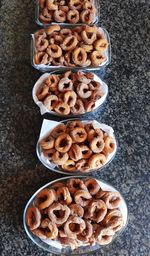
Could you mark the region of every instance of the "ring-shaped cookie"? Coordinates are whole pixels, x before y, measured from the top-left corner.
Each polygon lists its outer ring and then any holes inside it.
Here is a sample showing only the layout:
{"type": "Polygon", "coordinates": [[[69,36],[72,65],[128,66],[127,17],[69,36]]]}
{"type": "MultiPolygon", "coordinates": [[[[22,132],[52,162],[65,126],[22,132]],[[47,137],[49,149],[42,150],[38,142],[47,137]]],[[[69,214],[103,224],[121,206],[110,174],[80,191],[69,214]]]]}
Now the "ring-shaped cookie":
{"type": "Polygon", "coordinates": [[[64,133],[60,135],[56,138],[55,142],[55,146],[56,150],[57,150],[61,153],[65,153],[68,152],[71,147],[72,143],[72,139],[68,134],[64,133]]]}
{"type": "Polygon", "coordinates": [[[77,92],[80,98],[86,99],[90,97],[92,94],[91,90],[90,90],[88,85],[84,83],[79,83],[81,84],[78,84],[77,88],[77,92]]]}
{"type": "Polygon", "coordinates": [[[83,66],[84,66],[87,60],[87,54],[85,50],[86,49],[84,49],[80,47],[79,47],[75,49],[74,50],[72,56],[73,61],[76,65],[83,66]]]}
{"type": "Polygon", "coordinates": [[[49,218],[47,218],[43,220],[41,224],[41,228],[42,228],[46,236],[46,238],[52,239],[53,240],[57,238],[58,234],[58,229],[56,224],[48,219],[49,218]]]}
{"type": "Polygon", "coordinates": [[[87,159],[83,159],[79,160],[76,164],[77,171],[78,170],[81,172],[86,173],[90,171],[90,169],[87,159]]]}
{"type": "Polygon", "coordinates": [[[51,161],[53,156],[56,151],[53,147],[52,149],[44,150],[43,151],[43,155],[50,161],[51,161]]]}
{"type": "Polygon", "coordinates": [[[69,0],[69,4],[68,4],[70,9],[72,10],[76,9],[74,10],[81,10],[82,8],[82,1],[80,0],[69,0]]]}
{"type": "Polygon", "coordinates": [[[105,51],[108,47],[109,44],[108,43],[106,39],[104,38],[100,38],[102,39],[99,39],[94,42],[94,46],[96,50],[101,52],[105,51]]]}
{"type": "Polygon", "coordinates": [[[62,28],[60,32],[60,35],[63,35],[61,36],[65,38],[72,35],[72,30],[68,28],[62,28]]]}
{"type": "Polygon", "coordinates": [[[65,163],[68,159],[68,154],[66,153],[61,153],[57,151],[55,151],[54,154],[53,153],[51,160],[52,158],[52,162],[53,162],[57,165],[61,165],[65,164],[65,163]]]}
{"type": "Polygon", "coordinates": [[[92,178],[91,178],[87,180],[86,179],[85,184],[86,186],[91,195],[93,195],[98,194],[96,193],[100,190],[100,186],[96,180],[92,178]]]}
{"type": "Polygon", "coordinates": [[[58,97],[55,95],[50,95],[46,97],[43,103],[47,109],[51,111],[52,109],[53,111],[54,104],[58,101],[58,97]]]}
{"type": "Polygon", "coordinates": [[[85,213],[85,217],[92,220],[97,223],[99,223],[103,220],[107,213],[107,207],[103,200],[97,199],[99,200],[92,200],[88,205],[87,212],[85,213]]]}
{"type": "Polygon", "coordinates": [[[101,228],[100,231],[100,233],[97,239],[97,242],[101,245],[105,245],[109,244],[112,240],[114,235],[114,231],[110,228],[101,228]]]}
{"type": "Polygon", "coordinates": [[[67,104],[61,101],[59,101],[55,104],[54,108],[55,112],[61,115],[69,115],[70,111],[70,106],[67,104]]]}
{"type": "Polygon", "coordinates": [[[67,132],[66,131],[66,128],[65,123],[64,125],[63,123],[58,125],[54,128],[53,129],[51,132],[51,136],[55,138],[55,139],[63,133],[67,132]]]}
{"type": "Polygon", "coordinates": [[[92,169],[96,169],[102,167],[106,162],[106,158],[104,154],[98,153],[97,154],[93,154],[90,158],[88,162],[90,168],[92,169]]]}
{"type": "Polygon", "coordinates": [[[65,22],[66,20],[66,13],[64,11],[60,10],[55,10],[53,16],[55,21],[60,22],[65,22]]]}
{"type": "Polygon", "coordinates": [[[58,90],[62,92],[69,91],[73,90],[73,84],[71,80],[69,78],[65,77],[61,79],[60,80],[58,84],[58,90]]]}
{"type": "Polygon", "coordinates": [[[65,51],[70,51],[74,49],[75,49],[75,48],[77,45],[78,41],[76,37],[72,35],[71,35],[67,37],[66,37],[61,45],[61,48],[65,51]]]}
{"type": "Polygon", "coordinates": [[[79,127],[78,129],[78,127],[76,128],[70,132],[70,136],[71,136],[74,142],[76,142],[80,143],[85,141],[87,137],[87,134],[84,128],[79,127]]]}
{"type": "Polygon", "coordinates": [[[55,25],[53,25],[47,28],[46,31],[47,35],[51,35],[52,33],[56,31],[60,31],[61,27],[57,24],[55,25]]]}
{"type": "Polygon", "coordinates": [[[103,151],[105,143],[104,144],[104,140],[99,137],[95,138],[93,138],[89,143],[91,150],[95,153],[99,153],[103,151]]]}
{"type": "Polygon", "coordinates": [[[84,145],[80,145],[80,147],[82,154],[82,158],[85,159],[89,159],[90,155],[91,157],[92,152],[89,148],[88,146],[84,145]]]}
{"type": "Polygon", "coordinates": [[[36,95],[39,101],[40,100],[41,102],[41,100],[45,100],[44,99],[49,93],[49,88],[46,84],[42,84],[38,89],[36,93],[36,95]]]}
{"type": "Polygon", "coordinates": [[[94,12],[92,10],[88,9],[89,10],[83,10],[80,14],[80,18],[83,23],[90,24],[93,22],[94,18],[94,12]]]}
{"type": "Polygon", "coordinates": [[[85,225],[86,225],[85,229],[81,233],[77,235],[77,239],[84,242],[88,242],[90,237],[92,236],[93,232],[93,227],[91,223],[89,221],[85,220],[85,225]]]}
{"type": "Polygon", "coordinates": [[[40,226],[41,220],[41,214],[38,208],[34,206],[32,206],[28,208],[26,214],[26,220],[27,224],[31,231],[32,230],[36,229],[40,226]]]}
{"type": "Polygon", "coordinates": [[[51,0],[46,0],[46,5],[49,11],[50,10],[51,11],[58,10],[58,5],[53,2],[55,1],[51,0]]]}
{"type": "Polygon", "coordinates": [[[52,11],[48,10],[48,9],[46,6],[42,11],[39,16],[39,20],[44,24],[50,23],[52,20],[52,11]]]}
{"type": "Polygon", "coordinates": [[[74,197],[74,201],[78,204],[79,204],[84,207],[85,205],[86,207],[87,201],[88,200],[92,198],[92,197],[90,193],[86,190],[79,190],[75,192],[74,197]]]}
{"type": "Polygon", "coordinates": [[[64,225],[64,230],[68,237],[72,238],[76,238],[76,235],[82,232],[85,228],[85,223],[83,219],[79,217],[75,216],[70,216],[67,221],[64,225]]]}
{"type": "MultiPolygon", "coordinates": [[[[90,144],[90,140],[91,142],[94,138],[98,138],[103,139],[103,133],[101,129],[97,128],[94,129],[93,125],[87,132],[87,137],[90,144]]],[[[86,127],[88,127],[87,125],[86,127]]]]}
{"type": "Polygon", "coordinates": [[[72,172],[76,171],[76,166],[74,161],[69,159],[70,160],[67,160],[65,164],[62,165],[62,169],[66,170],[67,171],[72,172]]]}
{"type": "Polygon", "coordinates": [[[67,186],[71,194],[74,195],[76,191],[80,190],[78,189],[82,190],[86,190],[87,189],[85,184],[84,183],[81,179],[73,178],[69,179],[67,182],[67,186]]]}
{"type": "Polygon", "coordinates": [[[49,75],[47,79],[46,78],[45,82],[49,87],[51,92],[52,90],[52,92],[56,91],[58,82],[59,82],[59,77],[56,75],[49,75]]]}
{"type": "Polygon", "coordinates": [[[114,209],[118,208],[121,202],[121,194],[120,196],[119,192],[108,192],[104,194],[103,198],[102,198],[104,202],[105,202],[108,209],[114,209]]]}
{"type": "Polygon", "coordinates": [[[46,188],[44,189],[38,193],[37,197],[36,195],[36,201],[35,199],[36,205],[40,210],[42,210],[48,207],[55,201],[56,201],[56,193],[54,189],[48,189],[46,188]]]}
{"type": "Polygon", "coordinates": [[[70,22],[68,23],[74,24],[78,23],[79,19],[79,14],[78,10],[74,9],[73,10],[69,10],[67,13],[67,20],[70,22]]]}
{"type": "Polygon", "coordinates": [[[117,232],[118,231],[122,228],[124,223],[123,219],[122,214],[119,209],[111,209],[113,210],[109,210],[109,211],[105,217],[103,221],[103,224],[107,227],[109,227],[113,229],[113,231],[117,232]]]}
{"type": "Polygon", "coordinates": [[[34,58],[34,62],[36,65],[43,64],[45,65],[48,64],[48,54],[44,52],[37,52],[36,54],[35,52],[34,58]]]}
{"type": "Polygon", "coordinates": [[[92,65],[94,66],[98,66],[102,64],[102,63],[106,61],[106,58],[102,53],[97,51],[93,51],[90,56],[92,65]]]}
{"type": "Polygon", "coordinates": [[[71,106],[70,112],[71,110],[71,113],[76,115],[85,113],[85,110],[84,105],[82,101],[83,100],[77,99],[75,104],[72,108],[71,106]]]}
{"type": "Polygon", "coordinates": [[[79,145],[74,143],[74,145],[73,143],[68,153],[70,158],[71,158],[71,160],[75,161],[75,162],[81,159],[82,157],[82,153],[81,149],[79,145]]]}
{"type": "Polygon", "coordinates": [[[48,55],[54,58],[60,58],[58,57],[62,56],[62,50],[60,46],[59,48],[59,46],[55,44],[52,44],[48,46],[47,51],[48,55]]]}
{"type": "Polygon", "coordinates": [[[72,204],[68,207],[70,207],[71,215],[77,216],[82,218],[84,214],[84,210],[83,207],[82,207],[78,204],[72,204]]]}
{"type": "Polygon", "coordinates": [[[48,40],[47,39],[38,37],[35,44],[36,48],[38,51],[42,52],[47,49],[47,48],[49,44],[48,40]]]}
{"type": "Polygon", "coordinates": [[[70,121],[67,125],[67,129],[68,127],[70,131],[75,129],[76,128],[84,128],[84,123],[83,125],[82,121],[78,120],[73,120],[75,121],[70,121]]]}
{"type": "Polygon", "coordinates": [[[52,204],[48,209],[48,215],[50,219],[52,222],[58,224],[56,225],[61,225],[66,222],[70,214],[70,210],[68,206],[66,205],[61,204],[61,203],[56,202],[52,204]],[[57,215],[55,214],[57,211],[57,215]]]}
{"type": "Polygon", "coordinates": [[[40,140],[39,144],[41,148],[47,150],[48,149],[52,149],[54,146],[54,138],[50,135],[44,138],[45,139],[40,140]]]}
{"type": "Polygon", "coordinates": [[[104,150],[105,151],[109,153],[112,153],[114,151],[115,147],[114,139],[112,137],[108,136],[103,140],[105,141],[105,145],[104,150]]]}
{"type": "Polygon", "coordinates": [[[60,203],[70,205],[72,201],[72,198],[69,191],[67,187],[59,187],[56,192],[56,193],[58,200],[60,203]]]}
{"type": "Polygon", "coordinates": [[[95,26],[91,27],[89,27],[87,26],[81,33],[82,38],[85,43],[85,44],[92,45],[96,39],[96,35],[97,29],[95,26]]]}
{"type": "Polygon", "coordinates": [[[75,105],[77,98],[77,94],[73,91],[67,91],[66,93],[65,91],[64,98],[64,103],[68,104],[71,108],[72,107],[75,105]]]}

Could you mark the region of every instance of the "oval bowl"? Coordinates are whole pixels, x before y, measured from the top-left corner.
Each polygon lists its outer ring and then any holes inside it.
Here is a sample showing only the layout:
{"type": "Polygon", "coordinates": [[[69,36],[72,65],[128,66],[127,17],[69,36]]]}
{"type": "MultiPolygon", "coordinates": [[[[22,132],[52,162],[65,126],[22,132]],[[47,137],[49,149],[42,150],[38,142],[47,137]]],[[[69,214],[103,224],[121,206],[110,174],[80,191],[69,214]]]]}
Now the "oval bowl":
{"type": "Polygon", "coordinates": [[[94,75],[94,80],[100,83],[101,87],[100,85],[101,90],[104,94],[102,97],[95,102],[95,106],[91,111],[80,114],[75,114],[63,115],[59,114],[54,111],[51,111],[46,108],[42,101],[39,101],[36,95],[37,91],[41,85],[47,78],[49,75],[54,74],[63,74],[59,72],[52,72],[50,73],[46,73],[41,76],[37,81],[34,86],[32,92],[32,97],[35,103],[40,109],[41,116],[42,115],[47,113],[58,117],[65,118],[71,118],[79,116],[84,116],[89,114],[97,110],[102,107],[102,106],[105,102],[108,95],[108,88],[107,84],[103,81],[95,74],[94,75]]]}
{"type": "MultiPolygon", "coordinates": [[[[69,175],[83,175],[83,172],[77,170],[74,172],[64,171],[66,170],[61,169],[56,165],[51,162],[47,159],[45,158],[42,152],[40,147],[39,142],[42,138],[46,137],[54,127],[61,123],[67,124],[67,122],[71,121],[76,120],[75,118],[73,119],[64,120],[62,121],[53,123],[53,121],[52,120],[44,120],[44,122],[46,121],[46,125],[43,125],[42,130],[45,132],[42,134],[40,134],[40,136],[36,146],[36,152],[38,157],[42,164],[46,167],[51,171],[54,171],[62,174],[69,175]]],[[[118,144],[115,136],[114,133],[110,136],[112,136],[114,140],[115,144],[115,149],[113,153],[109,154],[109,155],[105,164],[101,167],[97,169],[91,169],[89,172],[85,173],[84,174],[84,175],[88,174],[87,175],[96,171],[99,171],[105,168],[114,158],[116,154],[117,150],[117,144],[118,144]]],[[[80,120],[84,123],[89,123],[94,122],[99,126],[105,127],[106,131],[111,128],[112,130],[113,131],[112,127],[108,126],[105,124],[100,123],[95,120],[80,120]]],[[[103,130],[102,127],[101,129],[103,130]]]]}
{"type": "MultiPolygon", "coordinates": [[[[83,246],[73,250],[69,247],[62,248],[61,244],[59,242],[55,243],[55,242],[49,239],[47,243],[32,234],[28,227],[26,223],[26,214],[28,207],[32,205],[34,202],[35,198],[39,192],[45,188],[50,187],[53,183],[58,182],[66,182],[68,179],[73,178],[72,176],[70,177],[66,177],[55,180],[50,182],[43,186],[38,190],[34,193],[27,203],[24,210],[23,217],[23,222],[24,228],[28,236],[36,245],[45,250],[51,253],[59,255],[79,255],[83,254],[87,255],[93,252],[103,250],[107,247],[107,253],[109,249],[109,245],[110,245],[114,242],[118,236],[120,236],[125,229],[127,225],[128,221],[128,212],[127,205],[123,197],[119,191],[115,189],[112,185],[102,180],[96,179],[100,185],[102,189],[109,191],[114,191],[119,192],[122,198],[122,203],[121,203],[119,208],[123,216],[124,221],[124,225],[122,229],[114,235],[112,242],[108,245],[101,245],[97,244],[93,246],[83,246]]],[[[92,177],[83,176],[79,176],[77,177],[75,175],[74,178],[77,178],[84,180],[91,178],[92,177]]]]}

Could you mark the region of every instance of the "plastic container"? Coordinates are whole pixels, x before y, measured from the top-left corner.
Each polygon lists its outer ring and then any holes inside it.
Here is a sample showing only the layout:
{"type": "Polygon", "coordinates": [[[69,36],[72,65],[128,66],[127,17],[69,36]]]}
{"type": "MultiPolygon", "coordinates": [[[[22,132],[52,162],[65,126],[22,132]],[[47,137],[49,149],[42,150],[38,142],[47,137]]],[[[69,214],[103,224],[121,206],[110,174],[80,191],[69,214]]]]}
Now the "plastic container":
{"type": "Polygon", "coordinates": [[[92,112],[98,109],[103,105],[106,100],[108,93],[108,88],[107,84],[102,81],[95,73],[94,75],[94,80],[100,83],[101,85],[101,90],[104,94],[100,99],[96,101],[95,106],[90,112],[87,112],[82,114],[72,115],[74,114],[65,115],[61,115],[53,111],[48,110],[45,106],[42,101],[39,101],[36,95],[36,93],[38,89],[40,86],[50,74],[63,74],[63,72],[52,72],[50,73],[46,73],[41,76],[37,81],[34,86],[32,92],[32,96],[35,103],[40,109],[41,115],[45,114],[46,113],[59,117],[64,118],[71,118],[79,116],[84,116],[91,113],[92,112]]]}
{"type": "MultiPolygon", "coordinates": [[[[84,173],[78,170],[71,172],[69,172],[59,168],[60,167],[51,162],[46,158],[45,157],[42,152],[39,143],[39,141],[47,136],[53,129],[55,127],[59,124],[62,123],[66,124],[70,121],[77,120],[75,119],[71,119],[58,122],[44,119],[40,133],[39,139],[36,146],[36,152],[38,157],[42,164],[46,167],[51,171],[52,171],[67,175],[75,175],[73,176],[80,175],[84,175],[82,174],[84,173]]],[[[106,162],[101,168],[95,169],[91,169],[89,172],[83,174],[87,175],[96,171],[99,171],[105,168],[114,158],[117,151],[117,141],[115,137],[113,128],[105,124],[100,123],[95,120],[80,120],[84,123],[93,123],[94,127],[96,128],[100,128],[104,131],[106,132],[114,139],[115,147],[114,151],[110,154],[109,155],[106,162]]]]}
{"type": "Polygon", "coordinates": [[[23,215],[23,220],[24,228],[28,236],[32,241],[34,243],[41,248],[51,253],[53,253],[59,255],[79,255],[83,254],[87,255],[93,252],[98,251],[100,256],[101,254],[101,248],[103,252],[105,248],[106,250],[107,248],[107,254],[109,250],[109,245],[111,245],[122,233],[125,229],[127,225],[128,221],[128,211],[126,203],[123,197],[120,192],[116,190],[113,186],[102,180],[97,180],[99,183],[102,189],[108,191],[115,191],[119,192],[122,198],[122,202],[120,205],[119,210],[121,211],[124,221],[124,225],[122,229],[115,234],[113,239],[111,243],[107,245],[101,245],[97,244],[93,246],[83,246],[73,250],[72,251],[70,247],[63,248],[59,242],[56,243],[51,240],[47,241],[47,243],[39,238],[33,235],[30,231],[26,223],[26,214],[28,207],[32,205],[38,193],[45,188],[50,188],[53,183],[58,182],[66,182],[68,179],[73,178],[79,178],[83,180],[85,180],[90,177],[81,176],[75,177],[77,176],[70,176],[72,177],[67,177],[58,179],[50,182],[45,185],[35,192],[29,200],[25,207],[23,215]]]}
{"type": "MultiPolygon", "coordinates": [[[[35,42],[34,35],[33,33],[31,36],[31,63],[33,67],[42,72],[60,71],[73,70],[89,70],[91,71],[98,70],[100,71],[100,75],[104,76],[105,72],[105,70],[108,65],[111,61],[111,49],[110,38],[108,33],[107,30],[101,27],[98,27],[99,31],[103,34],[104,38],[106,39],[109,44],[107,50],[105,50],[104,54],[106,58],[106,60],[98,66],[97,67],[93,66],[82,67],[80,66],[71,67],[67,66],[56,66],[41,64],[35,64],[34,60],[34,56],[36,52],[35,42]]],[[[69,27],[70,29],[72,28],[70,27],[69,27]]]]}
{"type": "MultiPolygon", "coordinates": [[[[35,20],[38,25],[42,27],[44,26],[44,27],[55,24],[59,24],[63,26],[69,25],[68,26],[80,25],[84,25],[86,23],[80,23],[72,24],[67,22],[63,23],[54,21],[55,22],[51,22],[46,24],[41,22],[39,18],[40,12],[39,0],[36,1],[35,12],[35,20]]],[[[98,0],[93,0],[94,5],[96,9],[96,11],[95,16],[93,22],[89,25],[96,24],[99,22],[100,16],[100,4],[98,0]]]]}

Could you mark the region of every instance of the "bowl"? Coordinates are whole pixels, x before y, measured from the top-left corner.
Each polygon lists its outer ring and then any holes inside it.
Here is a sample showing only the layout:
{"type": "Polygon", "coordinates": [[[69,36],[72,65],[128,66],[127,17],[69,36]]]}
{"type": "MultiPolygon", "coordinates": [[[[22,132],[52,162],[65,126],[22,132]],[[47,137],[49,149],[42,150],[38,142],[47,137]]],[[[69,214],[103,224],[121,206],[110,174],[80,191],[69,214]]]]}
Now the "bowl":
{"type": "MultiPolygon", "coordinates": [[[[59,255],[79,255],[83,254],[87,255],[93,252],[103,250],[107,248],[108,251],[109,247],[110,244],[111,245],[116,239],[125,229],[127,225],[128,219],[128,211],[126,203],[123,197],[119,191],[115,189],[112,185],[102,180],[100,180],[96,179],[100,185],[102,189],[109,191],[115,191],[119,192],[122,198],[122,203],[121,203],[119,208],[122,214],[124,220],[124,224],[123,228],[114,235],[114,237],[112,241],[109,245],[102,245],[97,244],[93,246],[86,246],[80,247],[72,251],[70,247],[67,247],[63,248],[59,242],[55,243],[55,242],[49,239],[47,240],[49,241],[45,242],[39,238],[33,235],[29,229],[26,223],[26,214],[28,207],[32,205],[34,202],[35,198],[39,192],[45,188],[50,188],[53,183],[58,182],[66,182],[68,179],[73,178],[71,175],[71,177],[67,177],[58,179],[50,182],[43,186],[38,190],[34,193],[27,203],[24,210],[23,217],[23,222],[24,228],[28,236],[32,241],[34,243],[41,248],[51,253],[59,255]]],[[[91,178],[92,177],[80,176],[76,177],[75,175],[74,178],[77,178],[84,180],[91,178]]]]}
{"type": "MultiPolygon", "coordinates": [[[[86,25],[86,23],[79,23],[73,24],[65,22],[66,23],[58,22],[53,22],[55,21],[47,23],[46,24],[41,22],[39,18],[40,10],[39,0],[36,1],[35,12],[35,21],[37,24],[38,25],[42,27],[44,26],[45,27],[50,25],[57,24],[64,26],[67,26],[65,25],[69,26],[82,25],[86,25]]],[[[100,16],[100,5],[98,0],[93,0],[95,8],[96,8],[96,12],[93,22],[89,25],[96,24],[97,24],[99,20],[100,16]]]]}
{"type": "MultiPolygon", "coordinates": [[[[41,139],[46,137],[54,127],[61,123],[67,124],[69,122],[75,120],[79,120],[74,118],[74,119],[63,120],[63,121],[58,122],[44,119],[43,122],[40,134],[39,139],[36,146],[36,152],[38,157],[42,164],[46,167],[51,171],[52,171],[67,175],[84,175],[82,174],[84,173],[78,170],[77,170],[74,172],[70,172],[60,169],[59,166],[58,166],[51,162],[46,158],[45,157],[42,152],[39,143],[41,139]]],[[[96,128],[100,128],[109,134],[114,139],[115,147],[114,151],[110,154],[109,155],[105,164],[101,167],[97,169],[91,169],[89,172],[83,174],[86,174],[92,173],[96,171],[99,171],[105,168],[114,158],[116,154],[117,150],[117,142],[116,137],[115,137],[113,128],[105,124],[100,123],[95,120],[88,120],[82,119],[84,120],[80,120],[85,124],[89,123],[93,123],[96,128]]]]}
{"type": "Polygon", "coordinates": [[[102,81],[100,77],[95,74],[94,75],[94,81],[96,81],[100,83],[101,91],[103,92],[103,96],[95,102],[95,106],[91,111],[80,114],[76,114],[62,115],[54,111],[50,111],[43,103],[43,102],[38,99],[36,94],[42,83],[47,79],[49,75],[56,74],[63,74],[63,72],[49,72],[51,73],[46,73],[41,76],[40,77],[36,82],[33,88],[32,93],[32,97],[35,103],[40,109],[40,111],[41,115],[48,114],[59,117],[64,118],[73,118],[79,116],[84,116],[89,114],[97,110],[102,107],[102,106],[105,102],[108,95],[108,88],[107,84],[103,81],[102,81]]]}
{"type": "MultiPolygon", "coordinates": [[[[57,66],[41,64],[35,64],[34,60],[34,56],[37,51],[36,49],[35,42],[35,38],[33,33],[31,36],[31,65],[38,70],[42,71],[40,72],[44,72],[59,71],[76,70],[91,70],[89,71],[100,70],[98,71],[102,73],[101,74],[105,73],[105,71],[106,67],[110,64],[111,60],[111,44],[109,35],[106,29],[102,27],[98,27],[99,32],[100,32],[107,41],[109,45],[108,46],[108,47],[103,53],[106,58],[107,59],[98,66],[92,66],[92,65],[84,67],[80,66],[73,66],[75,67],[67,66],[63,66],[61,65],[57,66]]],[[[76,26],[65,26],[65,28],[73,29],[76,26]]],[[[61,28],[64,28],[62,25],[61,28]]],[[[44,31],[44,28],[43,29],[44,31]]]]}

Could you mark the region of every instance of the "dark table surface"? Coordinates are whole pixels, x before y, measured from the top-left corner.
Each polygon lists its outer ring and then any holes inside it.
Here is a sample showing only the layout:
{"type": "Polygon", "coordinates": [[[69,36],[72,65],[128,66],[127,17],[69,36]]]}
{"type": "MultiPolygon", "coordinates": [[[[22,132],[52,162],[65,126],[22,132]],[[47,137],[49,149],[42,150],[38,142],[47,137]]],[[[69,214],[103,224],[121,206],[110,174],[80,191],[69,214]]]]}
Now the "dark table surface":
{"type": "MultiPolygon", "coordinates": [[[[106,0],[101,1],[101,24],[109,31],[112,44],[112,62],[106,73],[105,80],[109,86],[109,96],[105,110],[102,112],[97,111],[96,115],[91,117],[108,124],[114,128],[119,144],[117,155],[113,162],[105,169],[92,175],[109,182],[122,192],[128,204],[129,216],[129,221],[128,226],[124,233],[105,251],[101,251],[92,255],[121,256],[148,256],[149,251],[148,238],[148,224],[149,198],[148,163],[149,159],[148,146],[148,118],[149,106],[148,91],[150,71],[148,69],[148,1],[144,0],[125,0],[121,1],[115,0],[110,1],[106,0]]],[[[1,89],[0,93],[1,101],[1,106],[0,110],[1,116],[1,143],[0,148],[1,158],[0,181],[1,179],[0,200],[0,243],[2,256],[21,256],[19,255],[45,256],[50,254],[40,249],[30,241],[23,228],[22,220],[23,210],[27,201],[34,192],[42,185],[62,175],[48,171],[38,160],[35,151],[35,146],[39,133],[42,121],[38,108],[34,103],[31,96],[32,88],[40,73],[32,68],[30,64],[30,34],[37,29],[34,20],[34,6],[33,1],[26,0],[22,1],[13,0],[9,1],[2,0],[1,16],[2,22],[1,51],[1,89]]]]}

